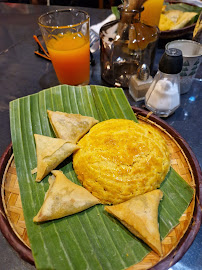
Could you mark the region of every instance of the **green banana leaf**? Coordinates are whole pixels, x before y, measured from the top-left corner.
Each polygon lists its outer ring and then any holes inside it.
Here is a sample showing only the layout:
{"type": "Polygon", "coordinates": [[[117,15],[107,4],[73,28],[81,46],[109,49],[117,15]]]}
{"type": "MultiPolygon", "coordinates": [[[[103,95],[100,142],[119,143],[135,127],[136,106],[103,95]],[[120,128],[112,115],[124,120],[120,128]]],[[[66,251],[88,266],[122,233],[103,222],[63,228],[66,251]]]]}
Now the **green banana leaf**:
{"type": "MultiPolygon", "coordinates": [[[[163,3],[166,5],[166,11],[171,10],[179,10],[185,12],[195,12],[198,14],[192,18],[187,24],[188,25],[190,25],[196,22],[199,16],[201,11],[201,7],[189,5],[190,4],[181,3],[175,4],[165,3],[167,2],[163,3]]],[[[112,6],[111,9],[112,13],[116,16],[116,19],[120,19],[120,14],[119,10],[117,6],[112,6]]]]}
{"type": "Polygon", "coordinates": [[[189,22],[187,22],[186,26],[191,24],[196,23],[201,11],[201,8],[197,6],[194,6],[183,3],[175,4],[169,4],[167,3],[165,11],[166,9],[166,11],[171,10],[179,10],[183,12],[195,12],[197,13],[192,19],[191,18],[189,22]]]}
{"type": "MultiPolygon", "coordinates": [[[[41,134],[54,137],[54,133],[51,127],[46,113],[47,109],[60,111],[70,113],[79,113],[83,115],[92,116],[100,121],[112,118],[122,118],[130,119],[137,122],[136,117],[132,110],[130,105],[127,100],[122,89],[118,88],[110,88],[98,86],[72,87],[74,86],[61,85],[42,91],[38,93],[15,100],[10,103],[10,120],[13,149],[17,172],[25,221],[33,255],[37,269],[79,270],[88,269],[96,270],[103,269],[117,270],[125,269],[130,266],[139,262],[151,251],[149,247],[133,235],[122,225],[115,219],[104,211],[104,206],[98,205],[80,213],[38,225],[33,222],[33,218],[38,212],[44,200],[45,193],[48,188],[48,176],[40,183],[35,183],[35,175],[31,175],[31,170],[37,166],[35,143],[33,133],[41,134]]],[[[161,239],[165,238],[169,231],[179,223],[179,219],[188,206],[193,196],[193,189],[171,168],[161,187],[164,194],[164,198],[161,202],[159,208],[159,224],[161,239]]],[[[61,169],[69,179],[80,185],[72,166],[72,160],[70,156],[61,169]]]]}
{"type": "Polygon", "coordinates": [[[189,5],[190,4],[181,3],[175,4],[171,4],[167,3],[166,6],[166,11],[169,10],[179,10],[185,12],[195,12],[199,14],[197,15],[199,15],[201,11],[201,7],[189,5]]]}

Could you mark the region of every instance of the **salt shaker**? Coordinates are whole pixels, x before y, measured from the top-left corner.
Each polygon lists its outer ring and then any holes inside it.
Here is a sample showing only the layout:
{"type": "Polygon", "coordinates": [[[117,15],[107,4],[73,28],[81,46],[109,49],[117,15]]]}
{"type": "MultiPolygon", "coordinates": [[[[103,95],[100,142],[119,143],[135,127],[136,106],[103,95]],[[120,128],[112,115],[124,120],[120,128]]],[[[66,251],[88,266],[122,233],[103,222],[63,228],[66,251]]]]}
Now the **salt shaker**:
{"type": "Polygon", "coordinates": [[[163,55],[159,63],[159,69],[151,85],[146,94],[145,99],[145,106],[150,110],[160,117],[167,117],[173,113],[180,105],[180,77],[179,73],[180,73],[182,69],[183,59],[181,50],[175,48],[171,48],[166,50],[163,55]]]}
{"type": "Polygon", "coordinates": [[[137,101],[143,100],[145,99],[145,95],[151,84],[153,80],[152,76],[150,75],[150,71],[149,67],[145,64],[143,64],[139,66],[137,70],[137,74],[131,76],[129,84],[129,92],[130,94],[136,102],[137,101]]]}

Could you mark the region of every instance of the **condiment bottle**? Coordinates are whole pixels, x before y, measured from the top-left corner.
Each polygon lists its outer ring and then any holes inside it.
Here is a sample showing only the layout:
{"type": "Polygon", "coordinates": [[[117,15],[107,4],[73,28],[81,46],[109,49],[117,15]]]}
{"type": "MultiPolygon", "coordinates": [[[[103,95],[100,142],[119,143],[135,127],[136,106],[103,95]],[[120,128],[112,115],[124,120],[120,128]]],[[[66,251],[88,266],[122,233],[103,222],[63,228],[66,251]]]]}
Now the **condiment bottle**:
{"type": "Polygon", "coordinates": [[[145,95],[151,84],[153,80],[152,76],[150,75],[150,71],[149,67],[145,64],[143,64],[139,66],[137,70],[137,74],[131,76],[129,84],[129,92],[130,94],[136,102],[137,101],[143,100],[145,99],[145,95]]]}
{"type": "Polygon", "coordinates": [[[180,105],[180,78],[179,74],[182,69],[183,59],[181,50],[173,48],[165,51],[159,63],[159,69],[151,85],[146,94],[145,99],[145,106],[150,110],[160,117],[167,117],[173,113],[180,105]]]}

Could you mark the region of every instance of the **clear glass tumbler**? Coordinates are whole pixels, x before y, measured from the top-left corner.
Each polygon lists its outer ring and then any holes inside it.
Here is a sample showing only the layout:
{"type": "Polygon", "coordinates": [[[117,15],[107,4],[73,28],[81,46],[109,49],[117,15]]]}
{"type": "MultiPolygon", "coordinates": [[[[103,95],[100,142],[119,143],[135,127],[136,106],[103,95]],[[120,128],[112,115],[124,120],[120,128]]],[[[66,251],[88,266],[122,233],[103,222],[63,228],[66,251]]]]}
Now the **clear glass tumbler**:
{"type": "Polygon", "coordinates": [[[89,30],[89,24],[90,18],[88,14],[84,11],[76,9],[67,9],[63,10],[57,10],[49,12],[39,17],[38,21],[42,34],[44,40],[52,62],[54,68],[58,79],[61,84],[76,85],[85,85],[89,83],[90,75],[90,53],[89,30]]]}

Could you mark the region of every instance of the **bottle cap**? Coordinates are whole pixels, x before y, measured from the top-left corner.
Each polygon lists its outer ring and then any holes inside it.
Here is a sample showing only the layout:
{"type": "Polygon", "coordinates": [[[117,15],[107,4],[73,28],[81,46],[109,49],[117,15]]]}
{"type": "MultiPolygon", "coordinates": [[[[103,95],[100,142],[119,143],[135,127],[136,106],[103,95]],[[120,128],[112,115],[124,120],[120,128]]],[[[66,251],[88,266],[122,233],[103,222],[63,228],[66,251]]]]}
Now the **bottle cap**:
{"type": "Polygon", "coordinates": [[[139,66],[137,70],[137,77],[139,80],[146,81],[149,77],[150,73],[150,69],[149,68],[146,64],[143,64],[139,66]]]}
{"type": "Polygon", "coordinates": [[[171,49],[166,49],[159,63],[159,70],[164,73],[169,74],[177,74],[182,71],[183,60],[182,51],[178,49],[174,48],[169,48],[171,49]]]}

